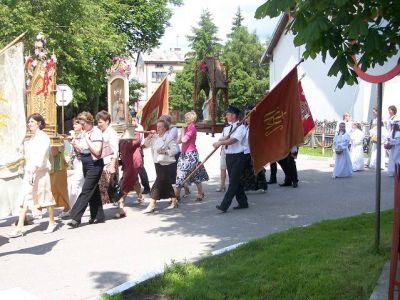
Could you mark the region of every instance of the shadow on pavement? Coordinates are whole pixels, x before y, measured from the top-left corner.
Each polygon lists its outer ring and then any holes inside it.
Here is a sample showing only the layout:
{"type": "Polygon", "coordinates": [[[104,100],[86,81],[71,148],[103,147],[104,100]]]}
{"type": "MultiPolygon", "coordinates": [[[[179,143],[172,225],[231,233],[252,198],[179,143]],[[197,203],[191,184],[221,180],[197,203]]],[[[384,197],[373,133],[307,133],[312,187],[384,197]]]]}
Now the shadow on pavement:
{"type": "Polygon", "coordinates": [[[0,252],[0,257],[15,254],[28,254],[39,255],[43,255],[51,251],[52,251],[53,248],[61,239],[43,244],[41,244],[36,246],[25,248],[18,250],[1,253],[0,252]]]}
{"type": "Polygon", "coordinates": [[[89,275],[93,280],[95,284],[94,288],[99,289],[108,288],[115,285],[115,283],[121,282],[122,283],[127,281],[128,279],[128,274],[117,272],[91,272],[89,275]]]}

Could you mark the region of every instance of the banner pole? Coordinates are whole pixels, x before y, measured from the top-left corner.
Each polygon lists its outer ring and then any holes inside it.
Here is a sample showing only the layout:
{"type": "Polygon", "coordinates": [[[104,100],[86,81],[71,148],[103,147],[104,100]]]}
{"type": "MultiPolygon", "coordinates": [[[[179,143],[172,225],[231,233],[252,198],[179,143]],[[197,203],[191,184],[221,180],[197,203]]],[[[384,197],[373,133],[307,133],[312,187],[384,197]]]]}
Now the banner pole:
{"type": "Polygon", "coordinates": [[[10,43],[6,45],[3,49],[0,50],[0,55],[2,55],[7,49],[11,47],[15,44],[19,42],[25,35],[27,31],[26,31],[20,35],[16,38],[10,43]]]}

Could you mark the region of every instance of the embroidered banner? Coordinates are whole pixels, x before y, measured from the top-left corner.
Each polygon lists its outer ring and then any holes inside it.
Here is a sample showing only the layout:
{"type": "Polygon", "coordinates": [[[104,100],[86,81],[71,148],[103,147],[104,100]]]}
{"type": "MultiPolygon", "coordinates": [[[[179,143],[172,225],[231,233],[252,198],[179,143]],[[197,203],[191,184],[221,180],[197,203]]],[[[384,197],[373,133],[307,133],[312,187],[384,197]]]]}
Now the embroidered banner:
{"type": "Polygon", "coordinates": [[[299,95],[297,72],[297,67],[292,70],[261,100],[252,113],[249,130],[249,140],[250,150],[253,161],[254,171],[256,174],[267,164],[281,159],[287,156],[292,146],[303,144],[304,137],[302,117],[300,106],[299,95]]]}

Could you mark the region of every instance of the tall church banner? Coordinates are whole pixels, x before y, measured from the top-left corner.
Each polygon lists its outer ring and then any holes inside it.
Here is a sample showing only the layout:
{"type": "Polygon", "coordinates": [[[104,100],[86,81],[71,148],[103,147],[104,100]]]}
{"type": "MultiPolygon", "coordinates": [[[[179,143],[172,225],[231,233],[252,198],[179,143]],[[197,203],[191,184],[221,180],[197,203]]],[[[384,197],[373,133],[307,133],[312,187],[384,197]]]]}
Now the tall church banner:
{"type": "Polygon", "coordinates": [[[23,142],[26,132],[26,121],[24,105],[24,87],[25,83],[24,70],[23,43],[19,42],[8,48],[1,51],[0,60],[0,154],[0,178],[10,178],[15,176],[21,172],[23,163],[23,152],[22,150],[23,142]]]}
{"type": "Polygon", "coordinates": [[[287,156],[292,146],[303,144],[304,136],[302,117],[299,98],[297,67],[295,67],[265,96],[255,108],[251,114],[251,120],[249,130],[249,140],[251,155],[253,160],[254,172],[257,173],[267,164],[281,159],[287,156]]]}
{"type": "Polygon", "coordinates": [[[168,90],[169,86],[167,77],[165,77],[152,95],[148,100],[142,110],[141,119],[141,124],[145,131],[152,130],[156,130],[156,126],[158,118],[162,115],[167,114],[169,109],[168,98],[168,90]]]}

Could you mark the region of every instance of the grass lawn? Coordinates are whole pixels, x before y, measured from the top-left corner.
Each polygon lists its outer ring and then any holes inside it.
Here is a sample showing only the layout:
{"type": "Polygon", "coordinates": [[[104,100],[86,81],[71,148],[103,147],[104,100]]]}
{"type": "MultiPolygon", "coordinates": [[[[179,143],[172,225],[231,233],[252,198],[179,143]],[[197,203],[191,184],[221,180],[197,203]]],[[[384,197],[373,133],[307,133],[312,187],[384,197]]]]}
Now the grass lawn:
{"type": "Polygon", "coordinates": [[[333,153],[333,152],[331,148],[326,148],[324,154],[322,154],[322,148],[316,148],[304,146],[299,148],[299,154],[314,156],[331,157],[332,157],[333,153]]]}
{"type": "Polygon", "coordinates": [[[196,263],[173,264],[161,275],[145,282],[121,294],[110,297],[103,296],[103,299],[264,299],[369,299],[385,262],[389,261],[393,211],[386,211],[381,214],[381,249],[378,254],[374,250],[374,214],[368,214],[352,217],[320,222],[307,227],[295,228],[252,241],[230,252],[215,256],[207,257],[196,263]]]}

